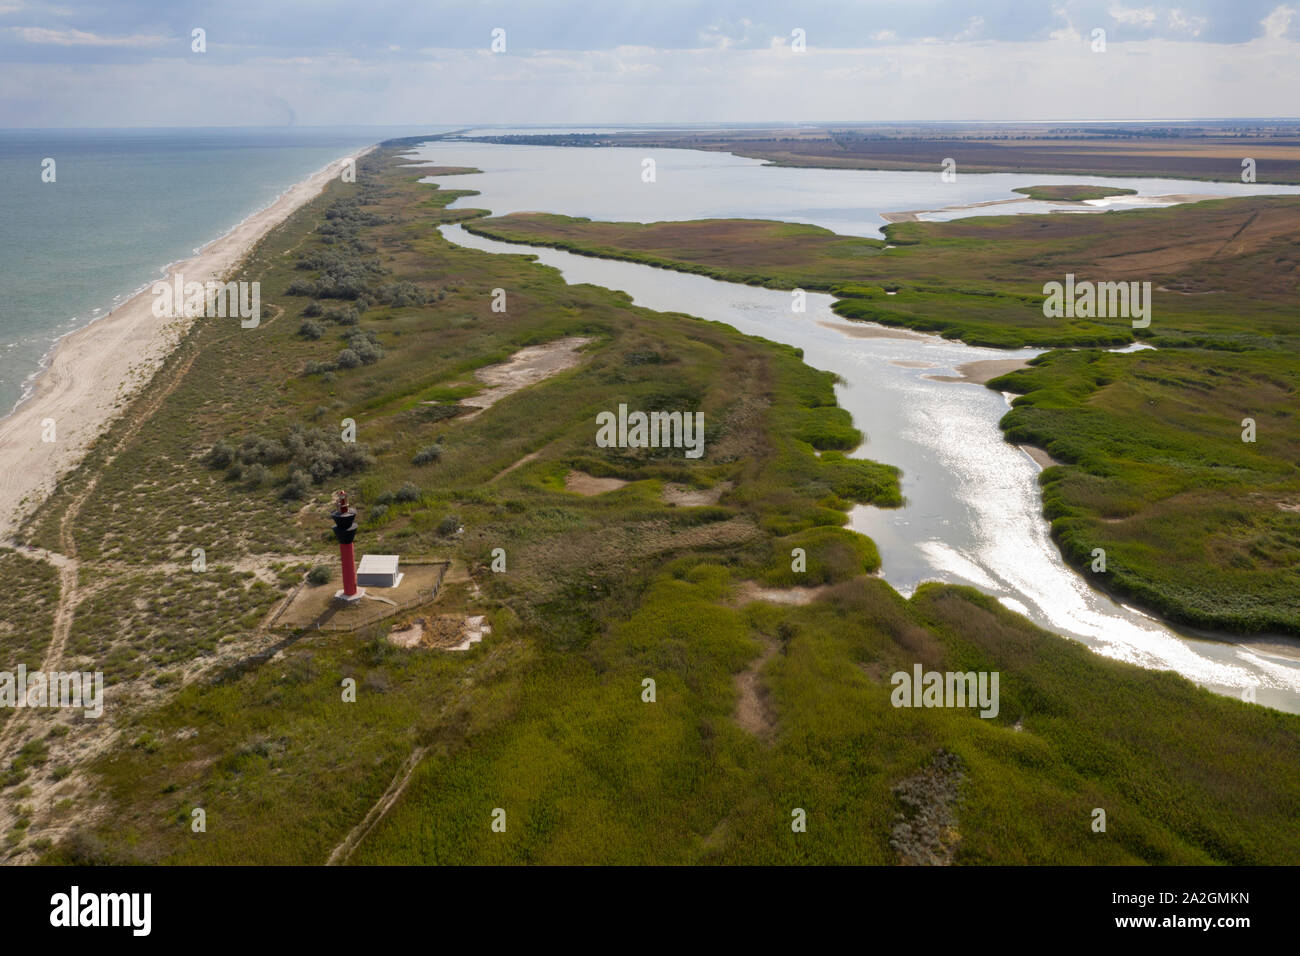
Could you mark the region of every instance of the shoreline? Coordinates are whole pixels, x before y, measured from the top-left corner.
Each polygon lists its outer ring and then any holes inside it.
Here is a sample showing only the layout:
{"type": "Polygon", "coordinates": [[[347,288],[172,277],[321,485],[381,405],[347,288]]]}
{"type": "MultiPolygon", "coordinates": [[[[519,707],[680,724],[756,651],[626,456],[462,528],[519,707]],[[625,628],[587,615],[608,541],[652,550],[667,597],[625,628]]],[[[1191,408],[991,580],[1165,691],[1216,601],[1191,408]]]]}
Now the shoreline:
{"type": "Polygon", "coordinates": [[[1135,209],[1148,208],[1165,208],[1169,206],[1212,200],[1234,198],[1226,195],[1191,193],[1177,193],[1154,196],[1129,196],[1107,197],[1103,199],[1075,201],[1067,200],[1036,200],[1029,197],[996,200],[946,206],[933,209],[920,209],[881,213],[880,217],[890,224],[905,222],[930,222],[919,218],[923,215],[953,211],[959,211],[994,206],[1035,202],[1061,207],[1051,212],[1103,212],[1130,207],[1135,209]]]}
{"type": "Polygon", "coordinates": [[[356,161],[378,147],[374,145],[339,157],[283,191],[273,201],[197,249],[189,258],[167,264],[159,277],[148,282],[102,315],[56,339],[13,409],[0,420],[0,451],[7,465],[0,477],[0,492],[11,504],[0,520],[0,540],[10,539],[29,515],[46,499],[63,477],[79,465],[94,442],[153,377],[190,328],[194,318],[153,316],[153,283],[172,280],[177,273],[186,274],[186,281],[227,280],[271,230],[321,193],[349,159],[356,161]],[[53,421],[54,441],[44,441],[45,423],[53,421]]]}

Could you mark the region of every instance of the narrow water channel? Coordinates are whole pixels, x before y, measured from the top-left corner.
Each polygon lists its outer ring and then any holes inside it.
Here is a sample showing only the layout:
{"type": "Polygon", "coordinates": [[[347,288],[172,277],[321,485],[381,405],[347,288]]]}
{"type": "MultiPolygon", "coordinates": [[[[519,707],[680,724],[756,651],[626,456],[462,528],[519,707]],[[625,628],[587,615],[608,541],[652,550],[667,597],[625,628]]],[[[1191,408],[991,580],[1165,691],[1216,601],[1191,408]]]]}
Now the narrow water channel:
{"type": "Polygon", "coordinates": [[[872,537],[880,548],[883,577],[906,595],[922,581],[936,580],[976,586],[1047,629],[1079,640],[1101,654],[1150,668],[1174,670],[1210,689],[1237,697],[1252,689],[1256,702],[1300,714],[1300,661],[1263,647],[1208,640],[1173,628],[1110,599],[1064,563],[1042,516],[1037,465],[1024,450],[1005,443],[997,423],[1008,407],[1008,397],[976,383],[941,380],[959,376],[958,366],[974,361],[1028,357],[1039,353],[978,348],[929,336],[843,320],[830,311],[832,296],[808,294],[806,313],[793,313],[790,292],[752,287],[630,263],[584,257],[557,250],[507,244],[472,235],[458,226],[443,226],[442,235],[461,246],[499,254],[529,254],[560,271],[569,283],[589,283],[627,292],[638,306],[722,321],[744,332],[802,348],[808,364],[840,375],[838,398],[868,439],[854,454],[901,467],[905,507],[898,509],[855,508],[850,526],[872,537]]]}

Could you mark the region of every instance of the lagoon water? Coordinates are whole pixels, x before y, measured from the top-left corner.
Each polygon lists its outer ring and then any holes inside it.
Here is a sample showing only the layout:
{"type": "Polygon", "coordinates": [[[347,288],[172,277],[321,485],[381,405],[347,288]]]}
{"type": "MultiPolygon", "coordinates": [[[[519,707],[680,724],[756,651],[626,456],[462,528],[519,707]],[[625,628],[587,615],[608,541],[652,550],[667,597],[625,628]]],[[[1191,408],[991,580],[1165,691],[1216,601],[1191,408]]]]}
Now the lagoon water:
{"type": "MultiPolygon", "coordinates": [[[[831,296],[808,294],[805,314],[792,313],[789,292],[739,285],[639,265],[496,242],[447,225],[442,234],[461,245],[499,254],[530,254],[559,269],[570,283],[587,282],[627,292],[638,305],[723,321],[744,332],[802,347],[808,364],[840,374],[839,400],[868,438],[857,454],[901,467],[906,506],[900,509],[856,508],[850,525],[877,540],[886,579],[905,594],[923,580],[939,580],[976,586],[1046,628],[1081,641],[1102,654],[1151,668],[1174,670],[1206,687],[1235,697],[1252,688],[1258,703],[1300,713],[1300,662],[1253,647],[1205,639],[1172,628],[1106,597],[1063,562],[1042,516],[1037,466],[1025,452],[1005,442],[996,424],[1007,409],[1007,397],[976,384],[939,381],[968,361],[1032,356],[1036,350],[1009,351],[975,348],[935,337],[910,334],[866,337],[851,333],[880,328],[849,323],[830,312],[831,296]]],[[[478,166],[485,174],[440,179],[446,188],[473,187],[483,192],[458,203],[502,211],[528,209],[629,220],[648,214],[635,187],[609,186],[625,173],[623,157],[579,157],[567,172],[562,158],[567,152],[612,154],[632,151],[432,144],[419,154],[440,164],[478,166]],[[583,191],[583,184],[605,184],[605,206],[583,191]],[[526,199],[519,191],[524,180],[545,171],[526,199]],[[548,154],[536,169],[538,152],[548,154]]],[[[702,153],[700,161],[683,160],[673,174],[685,178],[698,169],[697,208],[687,211],[684,187],[647,218],[761,215],[797,221],[813,221],[790,210],[817,208],[818,225],[843,214],[867,223],[865,209],[915,209],[925,205],[882,184],[872,205],[834,207],[826,197],[840,171],[814,171],[828,178],[817,187],[815,204],[807,190],[785,191],[776,168],[759,170],[779,177],[746,213],[744,196],[721,187],[712,170],[729,158],[702,153]]],[[[992,177],[968,177],[984,185],[968,192],[971,202],[998,198],[992,177]]],[[[1014,186],[1031,185],[1044,177],[1008,177],[1014,186]]],[[[1197,192],[1219,190],[1218,184],[1196,184],[1197,192]]],[[[898,174],[876,174],[892,183],[898,174]]]]}
{"type": "MultiPolygon", "coordinates": [[[[845,235],[879,237],[885,212],[935,210],[920,218],[940,220],[962,216],[1046,212],[1062,207],[1027,201],[1000,207],[952,210],[945,207],[1021,198],[1012,189],[1051,182],[1108,185],[1137,190],[1137,196],[1107,199],[1108,209],[1155,205],[1151,197],[1191,193],[1224,196],[1300,193],[1300,186],[1194,182],[1167,179],[962,173],[959,165],[954,183],[941,180],[938,159],[935,172],[843,170],[765,166],[762,161],[719,152],[677,149],[517,146],[457,141],[433,141],[411,153],[422,162],[479,168],[483,173],[442,178],[443,188],[480,190],[484,200],[463,200],[462,206],[488,206],[496,216],[521,211],[541,211],[595,219],[644,222],[710,218],[755,218],[814,224],[845,235]],[[642,182],[644,159],[654,159],[655,182],[642,182]]],[[[1232,162],[1227,162],[1225,174],[1234,175],[1232,162]]]]}

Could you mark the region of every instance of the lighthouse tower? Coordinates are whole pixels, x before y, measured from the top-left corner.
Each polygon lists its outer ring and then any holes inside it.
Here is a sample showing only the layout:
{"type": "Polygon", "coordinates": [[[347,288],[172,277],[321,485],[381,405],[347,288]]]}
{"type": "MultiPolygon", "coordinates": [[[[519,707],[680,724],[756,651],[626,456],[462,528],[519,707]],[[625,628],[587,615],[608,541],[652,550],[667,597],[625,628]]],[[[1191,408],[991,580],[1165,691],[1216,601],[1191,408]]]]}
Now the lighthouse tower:
{"type": "Polygon", "coordinates": [[[353,547],[353,541],[358,530],[356,521],[357,511],[347,503],[347,492],[338,490],[335,494],[335,509],[331,515],[335,525],[333,531],[339,543],[344,588],[335,593],[334,600],[349,604],[354,604],[360,601],[365,592],[358,589],[353,547]]]}

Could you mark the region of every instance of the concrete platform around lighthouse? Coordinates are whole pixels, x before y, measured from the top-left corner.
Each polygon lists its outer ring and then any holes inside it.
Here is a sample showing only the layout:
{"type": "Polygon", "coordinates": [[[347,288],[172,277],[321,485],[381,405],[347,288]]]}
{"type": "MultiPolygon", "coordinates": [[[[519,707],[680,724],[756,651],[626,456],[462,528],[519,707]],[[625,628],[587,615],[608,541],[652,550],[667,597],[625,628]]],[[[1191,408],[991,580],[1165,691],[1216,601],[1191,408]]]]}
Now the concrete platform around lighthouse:
{"type": "Polygon", "coordinates": [[[342,587],[341,573],[336,565],[331,580],[322,585],[312,585],[305,580],[291,592],[272,615],[269,626],[280,628],[316,627],[329,631],[344,631],[374,623],[408,608],[415,607],[435,599],[449,566],[448,562],[424,557],[408,558],[399,586],[391,589],[370,588],[363,599],[351,605],[333,601],[335,592],[342,587]]]}
{"type": "Polygon", "coordinates": [[[356,593],[352,595],[348,595],[343,589],[339,589],[334,593],[333,600],[337,603],[348,605],[358,604],[366,595],[365,588],[358,586],[356,593]]]}
{"type": "Polygon", "coordinates": [[[357,582],[359,587],[395,588],[399,586],[404,575],[398,571],[399,555],[366,554],[362,558],[357,569],[357,582]]]}

